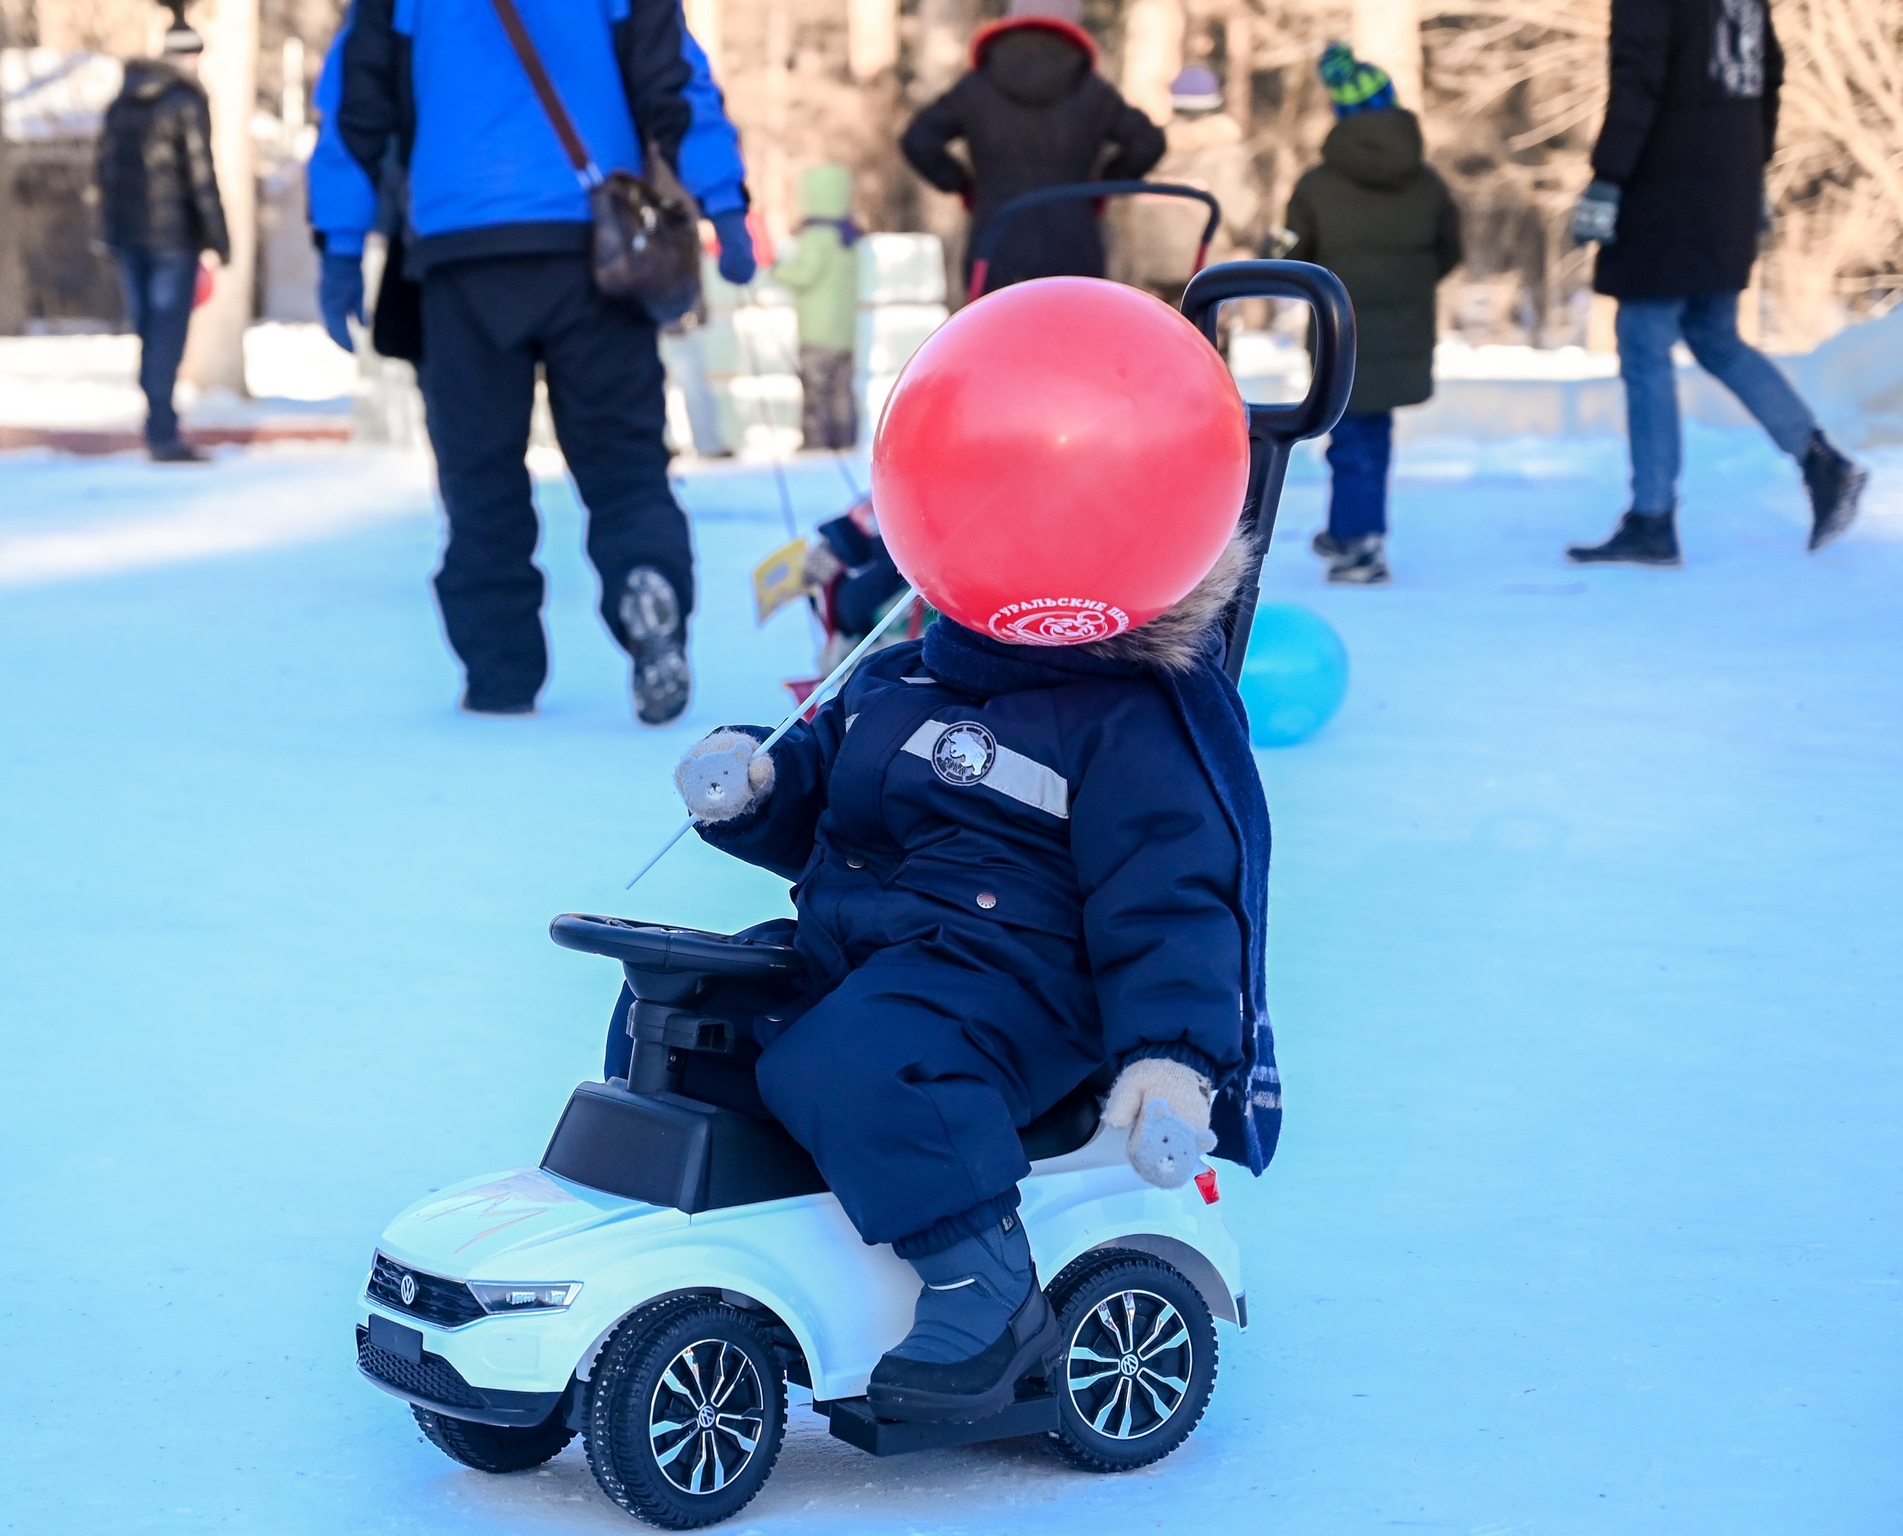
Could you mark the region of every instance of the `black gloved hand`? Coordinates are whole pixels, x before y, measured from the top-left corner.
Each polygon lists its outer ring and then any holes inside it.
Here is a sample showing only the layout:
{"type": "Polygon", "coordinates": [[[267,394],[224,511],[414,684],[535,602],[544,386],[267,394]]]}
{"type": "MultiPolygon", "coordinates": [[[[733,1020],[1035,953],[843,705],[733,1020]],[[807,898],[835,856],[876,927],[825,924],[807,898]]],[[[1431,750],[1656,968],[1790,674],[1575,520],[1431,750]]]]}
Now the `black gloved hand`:
{"type": "Polygon", "coordinates": [[[722,278],[733,285],[743,286],[753,281],[757,267],[751,234],[747,227],[746,214],[742,209],[712,216],[719,246],[718,269],[722,278]]]}
{"type": "Polygon", "coordinates": [[[354,352],[355,344],[347,323],[347,319],[355,319],[361,326],[364,318],[364,282],[360,255],[325,251],[323,255],[317,295],[318,306],[327,333],[334,342],[346,351],[354,352]]]}
{"type": "Polygon", "coordinates": [[[1622,190],[1615,184],[1595,179],[1584,192],[1573,210],[1570,228],[1571,237],[1576,246],[1595,242],[1605,246],[1614,243],[1622,190]]]}

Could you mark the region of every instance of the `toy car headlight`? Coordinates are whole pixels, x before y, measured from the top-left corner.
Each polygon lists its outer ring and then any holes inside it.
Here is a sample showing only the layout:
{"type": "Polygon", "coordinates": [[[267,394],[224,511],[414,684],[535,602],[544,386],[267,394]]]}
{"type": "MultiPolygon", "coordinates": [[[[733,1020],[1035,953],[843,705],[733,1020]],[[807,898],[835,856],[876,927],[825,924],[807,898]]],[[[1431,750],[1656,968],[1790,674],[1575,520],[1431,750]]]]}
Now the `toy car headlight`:
{"type": "Polygon", "coordinates": [[[580,1282],[556,1283],[502,1283],[469,1281],[468,1287],[486,1312],[492,1314],[566,1309],[583,1288],[580,1282]]]}

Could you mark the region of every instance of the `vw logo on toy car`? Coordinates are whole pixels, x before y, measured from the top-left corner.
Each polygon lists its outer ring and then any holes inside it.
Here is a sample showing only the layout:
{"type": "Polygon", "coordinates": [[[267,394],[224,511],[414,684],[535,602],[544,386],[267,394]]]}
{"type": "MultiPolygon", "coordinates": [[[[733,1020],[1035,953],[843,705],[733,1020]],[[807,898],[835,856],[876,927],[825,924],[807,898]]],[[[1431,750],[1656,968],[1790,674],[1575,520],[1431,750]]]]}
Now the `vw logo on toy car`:
{"type": "Polygon", "coordinates": [[[931,763],[935,772],[944,782],[956,786],[975,784],[984,779],[996,761],[997,745],[989,730],[974,722],[961,722],[947,727],[938,737],[931,751],[931,763]]]}
{"type": "Polygon", "coordinates": [[[417,1285],[414,1275],[405,1272],[401,1278],[398,1289],[401,1301],[406,1306],[413,1306],[417,1293],[417,1285]]]}
{"type": "Polygon", "coordinates": [[[987,625],[993,636],[1008,643],[1060,646],[1102,640],[1120,633],[1130,626],[1126,611],[1100,600],[1080,598],[1042,598],[1007,604],[992,615],[987,625]]]}

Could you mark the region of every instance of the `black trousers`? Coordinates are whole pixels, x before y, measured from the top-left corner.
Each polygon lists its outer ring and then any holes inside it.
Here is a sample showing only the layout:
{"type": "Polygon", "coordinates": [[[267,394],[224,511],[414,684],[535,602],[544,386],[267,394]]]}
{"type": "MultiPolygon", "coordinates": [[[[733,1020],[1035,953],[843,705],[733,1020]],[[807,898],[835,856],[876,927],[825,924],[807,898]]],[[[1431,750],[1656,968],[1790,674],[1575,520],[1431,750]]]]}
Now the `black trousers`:
{"type": "Polygon", "coordinates": [[[602,298],[581,255],[478,258],[430,270],[423,284],[425,355],[419,372],[450,534],[435,585],[447,635],[467,674],[467,703],[476,708],[508,707],[532,702],[547,675],[547,647],[540,614],[546,582],[532,559],[539,532],[526,462],[537,363],[544,369],[555,432],[588,513],[587,553],[601,580],[600,612],[617,640],[626,645],[617,606],[630,569],[652,565],[673,584],[684,618],[693,603],[693,559],[687,523],[668,486],[664,381],[653,324],[637,309],[602,298]]]}

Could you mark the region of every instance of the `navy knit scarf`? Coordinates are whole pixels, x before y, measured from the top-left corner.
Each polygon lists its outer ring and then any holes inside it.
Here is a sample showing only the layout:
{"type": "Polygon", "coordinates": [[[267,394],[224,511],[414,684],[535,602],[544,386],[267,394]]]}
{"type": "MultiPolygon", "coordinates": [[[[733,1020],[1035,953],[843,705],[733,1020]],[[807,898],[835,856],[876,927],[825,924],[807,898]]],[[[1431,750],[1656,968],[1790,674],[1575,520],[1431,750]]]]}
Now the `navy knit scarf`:
{"type": "Polygon", "coordinates": [[[1280,1085],[1266,1005],[1266,910],[1271,827],[1241,699],[1221,667],[1221,642],[1213,636],[1197,666],[1186,672],[1172,672],[1065,647],[1030,647],[1000,643],[942,618],[925,632],[924,665],[943,682],[982,697],[1057,686],[1091,676],[1150,677],[1173,702],[1237,838],[1241,854],[1241,877],[1235,912],[1244,936],[1245,972],[1241,979],[1244,1066],[1230,1081],[1218,1085],[1211,1115],[1217,1155],[1261,1173],[1274,1154],[1281,1123],[1280,1085]]]}

